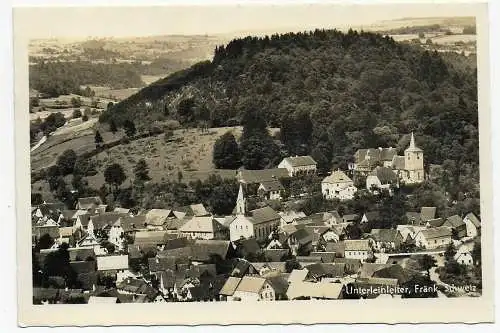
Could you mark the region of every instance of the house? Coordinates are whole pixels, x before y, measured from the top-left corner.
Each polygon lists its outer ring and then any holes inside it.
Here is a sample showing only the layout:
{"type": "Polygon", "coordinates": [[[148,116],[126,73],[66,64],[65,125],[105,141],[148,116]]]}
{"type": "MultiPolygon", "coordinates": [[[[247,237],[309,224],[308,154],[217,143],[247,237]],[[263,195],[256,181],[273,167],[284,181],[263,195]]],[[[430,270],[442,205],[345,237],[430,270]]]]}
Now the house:
{"type": "Polygon", "coordinates": [[[372,229],[368,237],[373,240],[373,247],[375,250],[383,252],[390,251],[397,249],[401,245],[403,241],[403,237],[400,232],[396,229],[372,229]]]}
{"type": "Polygon", "coordinates": [[[344,242],[345,246],[344,257],[350,259],[358,259],[364,262],[372,257],[373,253],[369,240],[346,240],[344,242]]]}
{"type": "Polygon", "coordinates": [[[304,282],[294,282],[290,284],[287,290],[287,297],[289,300],[308,299],[317,299],[321,300],[332,299],[338,299],[342,298],[343,284],[339,283],[319,282],[320,283],[302,281],[304,282]]]}
{"type": "Polygon", "coordinates": [[[233,300],[244,301],[272,301],[276,300],[276,293],[272,285],[266,278],[253,276],[244,276],[239,282],[232,296],[233,300]]]}
{"type": "Polygon", "coordinates": [[[351,224],[355,223],[359,221],[359,215],[357,214],[346,214],[342,216],[343,222],[343,223],[350,224],[351,224]]]}
{"type": "Polygon", "coordinates": [[[286,293],[289,285],[283,273],[278,275],[270,276],[266,277],[274,292],[274,296],[276,301],[282,300],[286,300],[287,298],[286,293]]]}
{"type": "Polygon", "coordinates": [[[113,212],[107,212],[97,215],[91,216],[87,226],[87,232],[92,235],[97,236],[99,232],[103,232],[107,235],[109,235],[110,230],[112,227],[121,217],[128,216],[128,214],[117,213],[113,212]]]}
{"type": "Polygon", "coordinates": [[[179,228],[179,232],[185,236],[190,237],[194,239],[225,239],[229,237],[228,229],[211,216],[194,216],[189,220],[181,227],[179,228]]]}
{"type": "Polygon", "coordinates": [[[291,223],[295,222],[296,219],[299,219],[307,216],[306,215],[304,212],[288,211],[283,211],[285,212],[281,212],[277,213],[281,216],[281,225],[291,224],[291,223]]]}
{"type": "Polygon", "coordinates": [[[170,234],[166,231],[154,230],[150,230],[146,231],[136,231],[134,239],[134,245],[138,245],[140,247],[151,246],[149,247],[157,248],[162,246],[166,244],[168,240],[173,238],[177,238],[177,235],[170,234]]]}
{"type": "Polygon", "coordinates": [[[252,170],[239,170],[237,176],[238,181],[242,184],[246,185],[253,184],[259,184],[263,182],[267,182],[289,178],[288,170],[285,168],[272,168],[274,169],[252,170]]]}
{"type": "Polygon", "coordinates": [[[392,147],[386,148],[378,147],[380,148],[359,149],[355,152],[354,157],[354,163],[349,164],[349,169],[365,175],[372,170],[375,166],[380,165],[386,167],[391,167],[393,164],[394,157],[397,156],[397,150],[392,147]]]}
{"type": "Polygon", "coordinates": [[[120,283],[117,283],[116,288],[118,293],[132,295],[136,297],[140,297],[141,296],[145,298],[144,302],[152,302],[158,297],[159,291],[150,286],[142,279],[131,278],[127,278],[120,283]]]}
{"type": "Polygon", "coordinates": [[[246,209],[246,200],[244,196],[241,184],[240,187],[236,207],[236,218],[231,222],[229,227],[230,231],[230,240],[235,241],[241,238],[248,238],[253,237],[260,241],[266,241],[271,233],[280,226],[281,216],[269,206],[257,209],[247,212],[246,209]]]}
{"type": "Polygon", "coordinates": [[[416,234],[415,239],[415,244],[420,247],[423,247],[427,249],[434,249],[440,247],[444,247],[449,244],[452,240],[452,233],[451,228],[444,226],[440,226],[442,227],[428,228],[420,231],[416,234]]]}
{"type": "Polygon", "coordinates": [[[339,264],[344,264],[345,273],[348,274],[353,274],[357,273],[362,266],[363,264],[360,259],[340,258],[336,257],[334,261],[334,263],[339,264]]]}
{"type": "Polygon", "coordinates": [[[434,228],[443,226],[446,221],[444,218],[433,218],[435,219],[431,219],[425,222],[425,226],[428,228],[434,228]]]}
{"type": "Polygon", "coordinates": [[[309,231],[304,228],[301,228],[296,230],[296,231],[289,235],[287,242],[288,243],[288,247],[292,250],[292,254],[296,255],[296,254],[300,252],[305,253],[311,252],[313,248],[312,244],[313,236],[309,231]]]}
{"type": "Polygon", "coordinates": [[[468,213],[463,219],[466,225],[467,233],[467,237],[475,237],[479,235],[480,233],[481,225],[480,221],[476,216],[474,213],[468,213]]]}
{"type": "Polygon", "coordinates": [[[299,175],[315,173],[316,171],[317,162],[313,158],[309,156],[297,156],[293,157],[286,157],[278,164],[278,168],[285,168],[288,172],[288,176],[293,177],[299,175]]]}
{"type": "Polygon", "coordinates": [[[326,278],[341,278],[345,276],[345,264],[337,263],[326,263],[316,262],[316,263],[308,265],[304,267],[308,272],[307,279],[313,280],[319,282],[326,278]]]}
{"type": "Polygon", "coordinates": [[[463,238],[467,236],[467,226],[465,222],[461,217],[457,215],[453,215],[453,216],[448,217],[443,225],[444,226],[451,227],[454,238],[459,239],[463,238]]]}
{"type": "Polygon", "coordinates": [[[89,213],[84,213],[86,214],[79,214],[76,219],[74,226],[75,231],[76,230],[79,229],[83,231],[87,231],[89,220],[90,222],[90,217],[93,216],[89,213]]]}
{"type": "Polygon", "coordinates": [[[354,185],[353,181],[343,172],[339,170],[332,172],[332,174],[323,179],[321,183],[321,190],[324,198],[328,200],[336,199],[343,200],[349,200],[353,199],[354,195],[357,191],[357,189],[354,185]]]}
{"type": "Polygon", "coordinates": [[[233,299],[234,301],[233,296],[242,278],[240,277],[232,277],[232,276],[228,278],[223,286],[220,291],[219,294],[220,295],[222,300],[232,301],[233,299]]]}
{"type": "Polygon", "coordinates": [[[107,206],[103,204],[103,203],[100,197],[96,196],[97,197],[90,197],[78,198],[75,209],[80,210],[84,210],[90,212],[91,214],[100,213],[104,213],[106,209],[107,206]]]}
{"type": "Polygon", "coordinates": [[[286,262],[252,262],[251,265],[256,271],[260,276],[265,277],[275,276],[277,275],[286,273],[286,262]]]}
{"type": "Polygon", "coordinates": [[[398,186],[398,176],[391,168],[378,166],[367,176],[366,181],[366,189],[373,193],[378,193],[379,190],[386,190],[391,191],[391,186],[398,186]]]}
{"type": "Polygon", "coordinates": [[[415,143],[415,139],[413,133],[411,133],[410,141],[409,146],[404,152],[404,156],[399,156],[394,159],[393,167],[396,171],[401,181],[407,184],[415,184],[423,182],[425,178],[423,150],[417,147],[415,143]],[[403,157],[404,161],[404,167],[401,162],[401,157],[403,157]]]}
{"type": "Polygon", "coordinates": [[[208,263],[213,262],[216,257],[219,260],[225,260],[234,257],[235,251],[230,241],[224,240],[196,240],[194,244],[191,245],[191,260],[194,262],[204,262],[208,263]]]}
{"type": "Polygon", "coordinates": [[[259,186],[257,191],[259,195],[263,198],[267,200],[281,200],[282,198],[282,192],[284,191],[284,187],[283,186],[278,180],[273,180],[275,181],[271,181],[261,182],[259,186]]]}
{"type": "Polygon", "coordinates": [[[321,258],[321,262],[326,263],[332,263],[334,262],[336,257],[336,253],[334,252],[328,252],[324,251],[326,252],[312,252],[311,251],[310,256],[315,257],[319,257],[321,258]]]}
{"type": "Polygon", "coordinates": [[[301,282],[305,281],[307,276],[309,272],[307,269],[303,268],[301,269],[293,269],[289,276],[288,277],[287,282],[290,284],[294,283],[301,282]]]}
{"type": "Polygon", "coordinates": [[[365,212],[362,217],[360,223],[363,224],[369,222],[375,222],[380,220],[380,213],[377,211],[367,211],[369,212],[365,212]]]}
{"type": "Polygon", "coordinates": [[[426,228],[425,226],[411,225],[397,225],[395,229],[399,231],[402,238],[402,242],[405,242],[413,240],[418,232],[421,230],[425,230],[426,228]]]}
{"type": "Polygon", "coordinates": [[[455,261],[460,264],[470,266],[474,264],[474,261],[471,252],[464,246],[462,246],[462,247],[458,249],[454,257],[455,261]]]}

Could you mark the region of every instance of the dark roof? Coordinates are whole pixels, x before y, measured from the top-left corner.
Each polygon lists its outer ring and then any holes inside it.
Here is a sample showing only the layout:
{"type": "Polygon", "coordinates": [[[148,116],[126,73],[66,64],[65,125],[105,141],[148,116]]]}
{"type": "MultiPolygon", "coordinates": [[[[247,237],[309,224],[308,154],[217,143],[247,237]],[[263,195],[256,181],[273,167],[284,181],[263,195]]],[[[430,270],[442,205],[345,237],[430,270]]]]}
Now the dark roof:
{"type": "Polygon", "coordinates": [[[408,223],[415,225],[416,225],[420,224],[421,218],[421,214],[417,212],[406,212],[405,215],[408,223]]]}
{"type": "Polygon", "coordinates": [[[276,294],[278,294],[285,295],[289,285],[286,279],[281,275],[276,275],[278,276],[270,276],[266,278],[267,280],[274,290],[276,294]]]}
{"type": "Polygon", "coordinates": [[[33,235],[39,238],[46,234],[48,234],[52,239],[56,239],[59,238],[60,234],[59,227],[57,226],[36,226],[32,228],[33,234],[33,235]]]}
{"type": "Polygon", "coordinates": [[[168,238],[166,237],[169,237],[167,231],[158,231],[154,230],[156,231],[142,231],[136,232],[134,240],[134,244],[141,245],[149,244],[154,245],[159,245],[164,244],[166,243],[168,238]]]}
{"type": "Polygon", "coordinates": [[[234,243],[235,246],[243,251],[245,255],[250,253],[255,254],[257,253],[262,249],[255,238],[250,238],[248,239],[244,239],[236,240],[234,243]]]}
{"type": "Polygon", "coordinates": [[[431,239],[443,237],[451,237],[452,233],[450,228],[445,226],[441,226],[441,227],[430,228],[420,231],[424,236],[427,239],[431,239]]]}
{"type": "Polygon", "coordinates": [[[298,229],[297,231],[293,232],[290,236],[290,238],[292,238],[296,240],[300,245],[305,245],[309,243],[311,243],[313,238],[311,233],[304,229],[298,229]]]}
{"type": "Polygon", "coordinates": [[[148,264],[150,272],[157,272],[164,271],[169,269],[174,270],[176,267],[176,258],[172,256],[162,256],[157,255],[156,257],[152,258],[148,258],[148,264]]]}
{"type": "Polygon", "coordinates": [[[288,157],[283,160],[286,161],[293,167],[296,167],[313,165],[317,165],[317,162],[310,156],[297,156],[293,157],[288,157]]]}
{"type": "Polygon", "coordinates": [[[280,216],[275,210],[268,206],[265,207],[253,210],[249,212],[249,220],[254,224],[258,224],[280,219],[281,217],[280,216]]]}
{"type": "Polygon", "coordinates": [[[196,240],[196,242],[191,246],[192,250],[192,259],[196,261],[207,261],[211,260],[211,255],[216,255],[225,260],[229,250],[230,241],[220,240],[196,240]]]}
{"type": "Polygon", "coordinates": [[[120,218],[120,225],[124,231],[125,232],[133,231],[134,230],[138,228],[142,228],[144,225],[146,219],[146,215],[138,215],[133,217],[129,216],[125,216],[120,218]]]}
{"type": "Polygon", "coordinates": [[[359,272],[359,277],[362,278],[367,278],[372,277],[375,272],[381,269],[386,268],[391,266],[391,264],[371,263],[365,263],[367,262],[363,263],[359,272]]]}
{"type": "Polygon", "coordinates": [[[311,256],[296,256],[296,260],[301,263],[315,263],[322,262],[322,257],[320,256],[313,256],[309,255],[311,256]]]}
{"type": "Polygon", "coordinates": [[[167,239],[165,242],[164,248],[162,249],[166,250],[184,247],[190,245],[191,243],[191,241],[186,237],[180,237],[172,239],[167,239]]]}
{"type": "Polygon", "coordinates": [[[397,176],[395,172],[390,168],[386,167],[382,167],[378,166],[369,174],[377,177],[382,185],[387,184],[389,184],[397,181],[397,176]]]}
{"type": "Polygon", "coordinates": [[[311,278],[334,277],[343,277],[345,274],[345,264],[343,263],[314,263],[315,264],[308,265],[304,267],[308,270],[308,277],[311,278]]]}
{"type": "Polygon", "coordinates": [[[96,262],[97,261],[94,260],[90,261],[78,261],[70,262],[70,265],[73,270],[78,274],[95,272],[96,270],[96,262]]]}
{"type": "Polygon", "coordinates": [[[360,149],[356,151],[355,155],[355,162],[358,163],[365,160],[368,155],[370,160],[375,162],[382,161],[392,161],[393,157],[397,154],[397,150],[392,147],[387,148],[376,148],[360,149]]]}
{"type": "Polygon", "coordinates": [[[341,241],[337,242],[327,242],[325,248],[326,248],[326,252],[333,252],[341,256],[344,256],[345,248],[345,241],[341,241]]]}
{"type": "Polygon", "coordinates": [[[106,212],[101,214],[92,216],[90,218],[93,224],[94,230],[98,229],[102,229],[108,226],[112,226],[115,223],[122,217],[130,216],[128,214],[113,212],[106,212]]]}
{"type": "Polygon", "coordinates": [[[159,292],[147,284],[144,280],[140,279],[131,278],[127,278],[117,285],[117,289],[126,291],[127,292],[135,294],[142,294],[146,295],[148,299],[153,300],[159,292]]]}
{"type": "Polygon", "coordinates": [[[465,223],[461,217],[457,215],[454,215],[447,218],[445,224],[448,225],[453,228],[457,228],[463,226],[465,226],[465,223]]]}
{"type": "Polygon", "coordinates": [[[425,222],[427,223],[431,226],[429,227],[442,227],[445,222],[446,221],[442,218],[438,218],[434,219],[428,220],[425,222]]]}
{"type": "Polygon", "coordinates": [[[98,280],[98,273],[94,271],[95,272],[81,273],[77,275],[77,280],[80,284],[82,289],[87,290],[92,290],[95,285],[96,287],[98,280]]]}
{"type": "Polygon", "coordinates": [[[346,214],[342,217],[345,223],[346,222],[354,222],[358,220],[359,219],[359,215],[357,214],[346,214]]]}
{"type": "Polygon", "coordinates": [[[250,267],[251,264],[248,261],[244,260],[239,260],[234,267],[230,275],[236,277],[241,277],[245,275],[248,271],[250,267]]]}
{"type": "Polygon", "coordinates": [[[192,248],[191,246],[186,246],[186,247],[171,249],[162,251],[158,253],[158,255],[165,256],[171,256],[176,258],[176,262],[178,263],[183,262],[189,262],[190,258],[192,258],[193,253],[192,248]]]}
{"type": "Polygon", "coordinates": [[[405,283],[409,280],[416,275],[421,274],[417,271],[402,268],[399,264],[395,264],[388,267],[383,268],[374,272],[372,277],[383,278],[390,278],[397,279],[399,284],[401,285],[405,283]]]}
{"type": "Polygon", "coordinates": [[[283,185],[277,180],[273,180],[275,181],[269,181],[261,182],[261,184],[262,188],[266,191],[279,191],[284,189],[283,185]]]}
{"type": "Polygon", "coordinates": [[[334,252],[311,252],[310,255],[316,257],[321,257],[323,263],[333,263],[335,259],[336,253],[334,252]]]}
{"type": "Polygon", "coordinates": [[[290,253],[290,250],[288,249],[265,249],[264,252],[265,257],[271,262],[280,262],[282,257],[290,253]]]}
{"type": "Polygon", "coordinates": [[[394,242],[396,239],[399,233],[399,231],[395,229],[372,229],[370,235],[370,237],[379,242],[394,242]]]}
{"type": "Polygon", "coordinates": [[[91,257],[95,259],[96,256],[93,248],[71,248],[69,249],[68,249],[70,260],[71,261],[83,261],[87,260],[88,257],[91,257]]]}
{"type": "Polygon", "coordinates": [[[287,169],[283,168],[273,168],[275,169],[252,170],[240,170],[238,176],[239,180],[243,183],[250,184],[258,184],[260,183],[289,177],[287,169]]]}
{"type": "Polygon", "coordinates": [[[377,220],[380,218],[380,213],[377,211],[368,211],[370,212],[365,212],[364,214],[366,217],[368,221],[377,220]]]}
{"type": "Polygon", "coordinates": [[[393,164],[393,168],[397,170],[404,170],[405,168],[405,161],[404,156],[394,156],[392,166],[393,164]]]}

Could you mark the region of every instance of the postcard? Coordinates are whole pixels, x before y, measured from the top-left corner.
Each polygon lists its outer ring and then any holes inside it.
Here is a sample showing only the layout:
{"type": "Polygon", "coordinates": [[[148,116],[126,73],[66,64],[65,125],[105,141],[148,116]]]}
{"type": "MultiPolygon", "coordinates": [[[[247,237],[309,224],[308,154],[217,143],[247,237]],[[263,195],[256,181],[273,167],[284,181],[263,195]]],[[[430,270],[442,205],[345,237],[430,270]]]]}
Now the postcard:
{"type": "Polygon", "coordinates": [[[337,323],[481,323],[493,321],[493,237],[488,5],[483,3],[313,3],[195,4],[136,7],[19,7],[14,9],[15,108],[18,308],[20,326],[302,324],[337,323]]]}

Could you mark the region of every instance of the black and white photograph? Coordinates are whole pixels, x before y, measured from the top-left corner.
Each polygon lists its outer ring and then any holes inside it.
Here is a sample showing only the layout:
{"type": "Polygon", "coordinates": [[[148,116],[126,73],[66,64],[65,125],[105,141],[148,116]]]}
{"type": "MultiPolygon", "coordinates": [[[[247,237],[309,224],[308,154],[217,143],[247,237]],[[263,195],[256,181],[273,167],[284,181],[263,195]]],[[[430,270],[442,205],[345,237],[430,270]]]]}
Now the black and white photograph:
{"type": "MultiPolygon", "coordinates": [[[[23,45],[18,44],[18,73],[27,82],[16,84],[17,133],[25,142],[27,166],[17,170],[26,180],[16,186],[27,193],[18,220],[20,250],[29,257],[21,271],[30,312],[66,304],[61,309],[113,309],[118,312],[130,302],[138,312],[145,303],[174,308],[196,303],[203,310],[225,303],[228,309],[258,308],[271,302],[308,312],[306,304],[319,303],[355,311],[382,304],[396,308],[418,303],[423,308],[440,301],[438,310],[458,301],[491,305],[492,287],[489,272],[493,250],[491,246],[491,202],[488,97],[479,90],[488,84],[487,51],[487,7],[479,4],[435,4],[365,5],[314,4],[189,6],[148,8],[105,7],[25,8],[17,10],[23,45]],[[26,26],[36,18],[39,29],[26,26]]],[[[455,321],[475,320],[474,313],[457,309],[455,321]]]]}

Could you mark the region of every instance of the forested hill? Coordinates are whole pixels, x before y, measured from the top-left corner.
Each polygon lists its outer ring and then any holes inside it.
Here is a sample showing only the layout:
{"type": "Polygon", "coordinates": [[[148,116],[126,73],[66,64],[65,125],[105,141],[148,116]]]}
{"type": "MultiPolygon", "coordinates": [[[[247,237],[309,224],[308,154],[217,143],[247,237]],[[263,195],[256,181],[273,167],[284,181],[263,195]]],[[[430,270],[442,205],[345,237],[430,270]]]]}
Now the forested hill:
{"type": "Polygon", "coordinates": [[[157,121],[175,118],[188,127],[207,120],[211,126],[238,125],[246,112],[261,112],[269,126],[282,128],[281,135],[289,153],[310,153],[324,165],[343,168],[356,149],[364,147],[393,146],[401,149],[407,145],[408,133],[415,132],[417,143],[425,152],[425,163],[456,165],[455,169],[468,163],[474,168],[478,165],[478,118],[476,68],[465,56],[430,53],[418,47],[396,43],[392,38],[371,33],[350,31],[346,34],[335,30],[318,30],[308,33],[297,33],[236,39],[224,46],[217,47],[212,61],[203,62],[156,82],[111,108],[100,117],[103,123],[112,119],[120,126],[127,118],[135,121],[138,128],[146,128],[157,121]]]}

